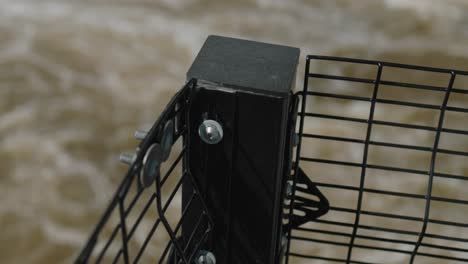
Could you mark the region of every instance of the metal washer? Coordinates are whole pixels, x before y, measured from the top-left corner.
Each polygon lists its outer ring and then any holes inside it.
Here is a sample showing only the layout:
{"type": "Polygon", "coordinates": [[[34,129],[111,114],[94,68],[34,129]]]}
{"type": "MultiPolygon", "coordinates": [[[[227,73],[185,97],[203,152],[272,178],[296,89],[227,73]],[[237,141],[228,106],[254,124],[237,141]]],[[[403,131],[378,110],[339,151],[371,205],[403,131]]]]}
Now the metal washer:
{"type": "Polygon", "coordinates": [[[149,147],[143,159],[143,166],[140,173],[140,181],[144,187],[149,187],[160,174],[160,166],[163,160],[163,151],[161,147],[158,143],[155,143],[149,147]]]}
{"type": "Polygon", "coordinates": [[[174,123],[172,120],[168,120],[165,125],[163,131],[162,137],[160,142],[162,150],[162,161],[166,161],[169,157],[171,152],[174,139],[174,123]]]}

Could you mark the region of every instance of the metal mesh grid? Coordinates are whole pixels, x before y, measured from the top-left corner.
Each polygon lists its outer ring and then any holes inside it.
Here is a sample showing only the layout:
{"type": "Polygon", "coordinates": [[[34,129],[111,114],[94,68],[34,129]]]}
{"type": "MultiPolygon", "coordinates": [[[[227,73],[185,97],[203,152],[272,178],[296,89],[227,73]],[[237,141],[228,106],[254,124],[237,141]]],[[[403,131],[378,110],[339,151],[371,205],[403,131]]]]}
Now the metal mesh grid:
{"type": "Polygon", "coordinates": [[[468,180],[468,127],[467,118],[468,90],[459,88],[468,72],[373,61],[321,56],[308,56],[306,61],[304,90],[297,94],[303,98],[298,125],[300,142],[297,148],[295,167],[297,172],[299,164],[330,201],[330,213],[291,231],[289,235],[291,243],[287,252],[289,262],[314,259],[318,263],[446,263],[468,262],[468,228],[466,184],[468,180]]]}
{"type": "Polygon", "coordinates": [[[146,262],[171,263],[192,263],[201,245],[206,238],[211,229],[211,220],[207,214],[205,205],[199,195],[197,187],[192,178],[184,157],[188,154],[189,144],[187,135],[189,127],[187,125],[191,91],[195,84],[195,80],[190,80],[172,100],[148,133],[137,149],[136,157],[105,212],[75,263],[129,263],[146,262]],[[150,186],[145,188],[141,175],[145,153],[155,143],[160,143],[164,127],[168,121],[173,122],[174,126],[171,132],[174,144],[171,156],[166,163],[161,165],[161,171],[150,186]],[[193,216],[199,215],[194,229],[184,233],[184,237],[180,236],[186,214],[193,216]],[[182,188],[182,183],[192,185],[192,193],[185,207],[181,209],[180,204],[182,188]],[[146,226],[142,228],[142,222],[146,222],[146,226]]]}

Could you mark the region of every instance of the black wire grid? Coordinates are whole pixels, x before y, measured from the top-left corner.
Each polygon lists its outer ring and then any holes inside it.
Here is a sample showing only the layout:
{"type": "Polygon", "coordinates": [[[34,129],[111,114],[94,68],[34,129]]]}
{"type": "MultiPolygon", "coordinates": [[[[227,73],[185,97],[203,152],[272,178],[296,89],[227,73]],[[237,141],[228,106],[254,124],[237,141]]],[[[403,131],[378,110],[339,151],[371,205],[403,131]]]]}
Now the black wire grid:
{"type": "MultiPolygon", "coordinates": [[[[467,217],[468,193],[462,198],[466,189],[462,185],[468,183],[467,152],[458,148],[457,144],[444,147],[441,138],[458,137],[461,147],[468,134],[466,99],[460,107],[451,105],[464,96],[468,100],[468,90],[455,88],[458,79],[468,76],[468,72],[373,61],[321,56],[308,56],[306,60],[304,90],[296,95],[302,99],[298,125],[299,142],[295,151],[293,176],[297,174],[300,165],[330,201],[330,211],[326,215],[290,230],[286,253],[286,261],[306,259],[327,263],[429,263],[468,262],[468,221],[467,217]],[[398,149],[427,155],[427,167],[422,169],[396,165],[389,160],[383,164],[374,161],[374,147],[384,148],[397,157],[398,149]],[[431,125],[411,122],[407,120],[391,121],[378,114],[381,106],[403,107],[411,113],[426,110],[433,111],[435,123],[431,125]],[[377,130],[406,129],[404,134],[396,134],[396,139],[411,134],[429,133],[432,137],[428,146],[387,141],[376,138],[377,130]],[[402,81],[404,74],[394,80],[388,77],[386,71],[405,70],[411,75],[421,73],[438,74],[447,80],[443,86],[409,81],[402,81]],[[439,100],[435,103],[413,102],[414,96],[395,99],[384,97],[385,89],[401,89],[437,93],[439,100]],[[344,129],[340,135],[320,132],[321,122],[347,127],[362,126],[361,139],[344,129]],[[361,117],[352,116],[353,112],[336,113],[346,102],[367,104],[368,116],[361,117]],[[332,66],[341,64],[371,67],[366,76],[352,77],[354,71],[332,66]],[[445,163],[455,160],[461,168],[458,173],[441,171],[440,155],[446,155],[445,163]],[[318,141],[322,145],[339,146],[323,157],[311,147],[310,141],[318,141]],[[392,189],[389,183],[398,182],[402,174],[404,179],[418,179],[422,184],[405,183],[405,191],[392,189]],[[343,160],[344,144],[354,144],[358,161],[343,160]],[[453,114],[462,115],[457,128],[447,127],[447,116],[453,114]],[[367,96],[356,95],[349,91],[353,85],[369,87],[367,96]],[[410,211],[392,212],[392,208],[387,208],[388,201],[395,201],[410,211]],[[342,181],[332,177],[320,177],[322,173],[334,171],[343,173],[342,181]],[[379,172],[385,176],[380,188],[372,186],[379,172]],[[452,188],[445,192],[438,191],[439,185],[445,185],[452,180],[452,188]],[[324,91],[317,89],[326,80],[333,84],[324,91]],[[346,177],[355,177],[354,184],[348,184],[346,177]],[[325,103],[330,100],[341,101],[340,105],[325,103]],[[339,87],[338,92],[332,92],[333,85],[339,87]],[[324,62],[333,67],[321,67],[324,62]],[[311,71],[311,67],[318,68],[316,72],[311,71]],[[366,206],[374,202],[374,207],[366,206]]],[[[174,97],[137,149],[137,155],[76,263],[129,263],[146,262],[145,253],[152,255],[156,249],[150,245],[155,236],[165,233],[157,247],[162,248],[158,255],[148,258],[163,263],[193,263],[210,232],[213,224],[186,163],[190,143],[188,139],[190,98],[196,83],[192,80],[174,97]],[[151,186],[145,188],[141,178],[144,156],[153,143],[161,143],[164,127],[170,121],[174,123],[173,134],[174,142],[181,142],[181,149],[165,173],[158,174],[151,186]],[[174,222],[167,210],[177,207],[182,184],[191,185],[188,202],[174,222]],[[193,230],[187,230],[181,235],[186,214],[197,220],[193,230]],[[155,215],[149,230],[140,230],[141,224],[151,214],[155,215]],[[136,232],[144,236],[143,243],[135,243],[136,232]]],[[[291,203],[294,204],[296,185],[294,176],[291,203]]]]}
{"type": "Polygon", "coordinates": [[[458,199],[468,192],[463,186],[468,180],[466,143],[468,132],[467,101],[468,90],[455,88],[468,72],[374,61],[322,56],[306,56],[304,90],[298,94],[302,99],[298,128],[300,142],[296,150],[295,167],[309,167],[309,176],[331,202],[329,214],[290,231],[286,263],[291,260],[309,259],[319,263],[450,263],[468,262],[468,199],[458,199]],[[382,148],[398,158],[398,151],[409,151],[415,155],[426,155],[427,168],[410,168],[384,160],[383,164],[375,162],[371,148],[382,148]],[[399,134],[395,132],[396,139],[413,134],[429,133],[432,138],[429,146],[424,146],[383,141],[374,137],[376,129],[406,131],[399,134]],[[434,124],[430,125],[413,122],[404,119],[394,122],[385,118],[402,111],[409,113],[420,111],[432,111],[434,124]],[[351,136],[344,131],[338,136],[325,132],[320,133],[320,126],[315,124],[325,122],[333,127],[348,126],[362,126],[361,138],[351,136]],[[335,115],[337,105],[325,103],[330,101],[345,104],[363,103],[368,112],[368,116],[354,117],[352,111],[335,115]],[[312,141],[339,147],[332,154],[322,157],[304,146],[312,141]],[[418,180],[422,184],[404,187],[413,191],[392,190],[386,183],[399,180],[398,176],[406,180],[418,180]],[[462,168],[460,174],[442,172],[439,167],[448,164],[455,159],[462,168]],[[358,153],[356,161],[342,160],[347,156],[340,152],[340,145],[345,149],[345,144],[353,144],[352,155],[358,153]],[[395,213],[383,203],[393,199],[399,206],[411,208],[407,213],[395,213]],[[431,77],[417,81],[405,76],[424,75],[437,75],[439,85],[426,84],[431,77]],[[418,92],[435,94],[437,103],[414,102],[414,98],[423,99],[430,96],[413,96],[418,92]],[[331,171],[341,172],[343,181],[334,180],[317,174],[331,171]],[[393,88],[393,94],[409,90],[410,95],[392,99],[382,96],[393,88]],[[447,115],[460,115],[457,128],[447,127],[447,115]],[[445,147],[441,146],[441,136],[445,138],[457,137],[460,143],[445,147]],[[356,96],[351,89],[361,86],[368,86],[367,96],[356,96]],[[395,107],[400,108],[384,115],[377,114],[379,107],[395,107]],[[444,192],[436,191],[439,186],[447,184],[450,180],[453,187],[444,192]],[[386,177],[377,181],[371,178],[380,173],[386,177]],[[370,183],[380,183],[380,188],[368,187],[370,183]],[[367,71],[353,70],[357,67],[367,67],[367,71]],[[345,198],[345,193],[352,193],[353,199],[345,198]],[[344,184],[354,176],[354,184],[344,184]],[[461,102],[461,106],[453,106],[450,102],[461,102]],[[385,73],[400,71],[392,76],[385,73]],[[316,88],[325,86],[325,91],[316,88]],[[338,205],[344,202],[348,207],[338,205]],[[359,73],[365,76],[355,77],[359,73]],[[455,149],[461,146],[466,149],[455,149]]]}
{"type": "Polygon", "coordinates": [[[150,241],[156,236],[165,232],[166,236],[162,238],[164,242],[158,241],[164,249],[158,256],[153,256],[153,260],[158,259],[160,263],[193,263],[200,246],[206,238],[211,229],[212,222],[207,214],[205,205],[200,197],[196,186],[185,162],[184,155],[188,155],[189,143],[186,136],[189,128],[187,125],[190,94],[195,84],[194,80],[187,83],[171,101],[137,149],[137,155],[100,221],[97,225],[89,240],[76,261],[76,263],[129,263],[146,262],[144,254],[149,252],[154,254],[155,248],[149,248],[150,241]],[[174,141],[182,140],[182,149],[165,173],[158,174],[151,186],[145,187],[140,177],[145,153],[153,143],[160,142],[164,127],[168,121],[172,121],[175,125],[172,130],[174,141]],[[192,194],[176,221],[172,221],[166,211],[172,207],[180,209],[177,204],[180,197],[182,183],[192,185],[192,194]],[[194,216],[194,212],[199,215],[195,228],[185,237],[180,236],[186,214],[194,216]],[[143,232],[138,229],[144,217],[151,214],[155,215],[151,228],[143,232]],[[143,243],[135,243],[136,233],[143,234],[145,238],[143,243]],[[165,190],[166,185],[173,188],[165,190]],[[130,222],[133,215],[135,220],[130,222]],[[138,207],[137,203],[143,205],[138,207]]]}

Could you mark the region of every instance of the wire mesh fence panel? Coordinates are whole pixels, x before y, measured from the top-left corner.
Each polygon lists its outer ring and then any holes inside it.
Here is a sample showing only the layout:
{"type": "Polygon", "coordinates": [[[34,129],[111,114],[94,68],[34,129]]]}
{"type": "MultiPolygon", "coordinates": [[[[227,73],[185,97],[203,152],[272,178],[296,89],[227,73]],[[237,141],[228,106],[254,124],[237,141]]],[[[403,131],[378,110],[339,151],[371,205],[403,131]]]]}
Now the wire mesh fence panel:
{"type": "Polygon", "coordinates": [[[468,72],[374,61],[320,56],[307,56],[303,91],[294,94],[290,92],[299,55],[298,49],[211,36],[189,74],[204,81],[191,80],[176,94],[150,130],[135,134],[141,141],[134,155],[123,155],[122,160],[131,166],[75,263],[217,263],[282,263],[388,263],[449,263],[468,262],[468,152],[468,72]],[[272,67],[263,59],[282,52],[287,60],[279,58],[272,67]],[[289,71],[283,83],[276,80],[284,71],[289,71]],[[254,56],[267,49],[263,56],[254,56]]]}
{"type": "Polygon", "coordinates": [[[189,152],[187,132],[190,128],[187,123],[191,92],[195,84],[195,80],[191,80],[176,94],[149,132],[140,134],[142,141],[138,147],[135,155],[128,155],[123,159],[131,166],[119,186],[103,216],[77,259],[75,263],[146,263],[150,262],[167,263],[193,263],[200,246],[206,238],[211,229],[211,220],[206,212],[205,207],[184,158],[189,152]],[[182,227],[189,214],[193,217],[197,216],[198,221],[194,229],[182,232],[182,227]],[[182,184],[192,186],[187,203],[182,207],[181,203],[182,195],[182,184]]]}
{"type": "MultiPolygon", "coordinates": [[[[467,72],[382,62],[322,56],[308,56],[306,62],[304,90],[298,93],[302,101],[297,130],[300,137],[295,163],[296,176],[300,166],[329,201],[330,211],[324,216],[293,228],[289,236],[291,241],[287,254],[287,263],[306,263],[313,259],[318,263],[447,263],[468,262],[468,195],[465,190],[468,184],[468,95],[467,72]]],[[[295,181],[294,190],[302,188],[295,181]]]]}

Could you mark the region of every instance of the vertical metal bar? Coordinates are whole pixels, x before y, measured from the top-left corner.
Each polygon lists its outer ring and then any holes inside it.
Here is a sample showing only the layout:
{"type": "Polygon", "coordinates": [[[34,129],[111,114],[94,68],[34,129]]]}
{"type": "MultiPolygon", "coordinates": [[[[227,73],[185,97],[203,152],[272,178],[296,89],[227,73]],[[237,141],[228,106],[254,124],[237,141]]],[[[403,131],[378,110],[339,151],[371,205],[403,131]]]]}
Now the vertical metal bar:
{"type": "Polygon", "coordinates": [[[197,183],[192,174],[189,162],[190,152],[192,149],[192,144],[190,136],[194,128],[190,125],[191,121],[190,112],[192,108],[192,101],[193,95],[197,86],[197,79],[191,79],[191,84],[189,93],[186,100],[186,110],[184,114],[185,124],[184,129],[186,132],[183,137],[184,153],[182,168],[184,174],[187,174],[187,178],[184,181],[185,191],[191,192],[186,194],[183,193],[182,196],[186,195],[190,195],[190,199],[183,201],[182,205],[187,207],[187,221],[182,221],[182,233],[184,236],[184,225],[189,223],[188,227],[190,227],[189,232],[185,233],[184,241],[185,245],[181,248],[184,256],[187,260],[191,264],[193,256],[201,245],[205,240],[208,234],[212,231],[213,225],[213,221],[207,210],[207,205],[197,183]],[[198,230],[200,225],[202,225],[204,218],[206,221],[205,234],[201,235],[202,237],[194,247],[193,254],[188,255],[193,239],[197,236],[201,236],[198,230]],[[191,203],[192,197],[196,198],[196,203],[195,200],[189,209],[187,205],[191,203]],[[190,219],[190,218],[198,217],[195,219],[190,219]],[[190,189],[186,187],[190,185],[190,189]],[[192,213],[197,212],[196,215],[192,213]]]}
{"type": "MultiPolygon", "coordinates": [[[[298,144],[296,148],[296,160],[294,166],[293,184],[293,188],[291,197],[289,215],[289,221],[291,221],[291,216],[293,215],[293,211],[295,198],[295,193],[300,157],[304,123],[306,108],[308,85],[309,74],[310,66],[310,62],[311,58],[307,55],[306,60],[304,79],[304,85],[302,93],[302,98],[300,118],[299,132],[299,139],[298,144]]],[[[291,236],[292,228],[289,228],[287,237],[288,237],[286,253],[285,252],[286,258],[286,264],[290,263],[289,262],[289,257],[291,242],[291,236]]]]}
{"type": "Polygon", "coordinates": [[[351,259],[354,242],[359,224],[362,204],[367,164],[369,144],[371,136],[372,128],[372,122],[374,117],[377,95],[383,68],[382,64],[378,62],[378,68],[377,77],[374,86],[370,109],[369,118],[367,121],[368,126],[367,131],[364,148],[364,152],[362,165],[361,176],[360,180],[359,193],[357,207],[355,221],[353,228],[352,234],[349,245],[348,250],[346,262],[349,264],[351,259]]]}
{"type": "Polygon", "coordinates": [[[119,205],[120,221],[122,240],[122,247],[124,259],[125,263],[127,264],[129,263],[128,246],[128,240],[126,226],[125,217],[125,213],[123,201],[123,197],[119,197],[119,205]]]}
{"type": "MultiPolygon", "coordinates": [[[[192,263],[194,262],[194,258],[196,257],[198,252],[200,249],[202,245],[202,242],[206,240],[210,231],[209,230],[205,230],[205,231],[201,237],[200,242],[196,244],[192,253],[189,258],[189,262],[187,263],[192,263]]],[[[206,214],[205,216],[207,216],[206,214]]]]}
{"type": "MultiPolygon", "coordinates": [[[[162,192],[160,175],[159,174],[157,178],[156,176],[156,205],[160,220],[163,224],[174,245],[174,247],[180,255],[183,261],[183,263],[187,263],[186,259],[180,246],[177,242],[177,238],[164,215],[166,210],[162,208],[162,203],[161,190],[162,192]]],[[[173,190],[173,194],[175,194],[180,186],[186,175],[185,173],[184,173],[176,186],[174,192],[173,190]]],[[[170,203],[169,198],[165,206],[165,208],[167,207],[169,203],[170,203]]]]}
{"type": "Polygon", "coordinates": [[[426,232],[430,212],[432,191],[433,181],[435,166],[437,152],[440,139],[440,136],[443,125],[445,113],[452,88],[456,77],[456,73],[452,71],[450,81],[447,89],[445,95],[444,100],[441,106],[438,124],[436,131],[435,139],[432,151],[427,190],[426,197],[426,202],[424,215],[423,224],[421,231],[419,234],[417,242],[411,255],[410,263],[413,263],[418,250],[421,244],[426,232]]]}

